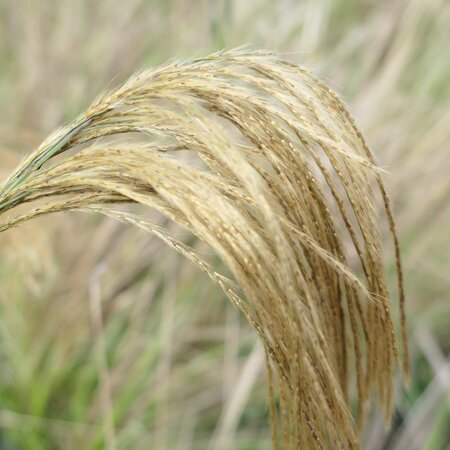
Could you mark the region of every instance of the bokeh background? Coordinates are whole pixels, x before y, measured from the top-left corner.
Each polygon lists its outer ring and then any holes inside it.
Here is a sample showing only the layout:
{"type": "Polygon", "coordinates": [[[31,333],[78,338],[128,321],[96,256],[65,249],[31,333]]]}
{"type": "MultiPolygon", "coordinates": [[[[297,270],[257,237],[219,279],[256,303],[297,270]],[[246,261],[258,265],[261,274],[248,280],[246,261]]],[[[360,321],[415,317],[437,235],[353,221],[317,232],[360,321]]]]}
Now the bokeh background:
{"type": "MultiPolygon", "coordinates": [[[[313,71],[340,94],[365,134],[380,165],[390,173],[385,177],[393,200],[401,240],[406,275],[412,378],[408,391],[398,385],[393,429],[388,430],[375,410],[361,439],[365,450],[450,449],[450,2],[439,0],[0,0],[0,174],[2,178],[54,128],[74,118],[105,88],[115,86],[137,70],[175,58],[204,55],[212,51],[247,44],[255,48],[270,48],[313,71]]],[[[271,448],[263,353],[253,332],[224,296],[205,276],[153,237],[104,217],[63,214],[33,221],[0,236],[0,450],[95,449],[257,450],[271,448]]],[[[386,250],[387,272],[394,283],[393,254],[386,250]]]]}

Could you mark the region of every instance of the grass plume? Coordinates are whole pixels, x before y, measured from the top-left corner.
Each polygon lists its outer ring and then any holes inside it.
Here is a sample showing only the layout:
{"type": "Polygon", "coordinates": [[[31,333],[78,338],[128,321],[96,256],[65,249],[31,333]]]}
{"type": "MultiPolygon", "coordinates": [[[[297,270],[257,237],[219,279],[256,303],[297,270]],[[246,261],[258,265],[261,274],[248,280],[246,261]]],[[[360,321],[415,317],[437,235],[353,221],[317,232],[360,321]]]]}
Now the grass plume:
{"type": "Polygon", "coordinates": [[[137,226],[157,236],[205,271],[240,309],[259,336],[267,354],[272,406],[280,408],[281,426],[273,419],[275,449],[281,440],[284,448],[359,448],[357,432],[364,422],[365,407],[372,393],[377,393],[387,420],[392,414],[393,374],[400,357],[384,270],[376,204],[381,199],[396,251],[405,376],[408,364],[405,328],[403,283],[398,243],[390,204],[378,169],[358,128],[336,95],[305,70],[266,52],[235,50],[181,63],[177,62],[136,74],[115,90],[102,94],[76,121],[50,135],[37,150],[30,154],[0,188],[0,232],[34,217],[55,212],[77,210],[100,213],[137,226]],[[175,239],[167,230],[149,222],[141,208],[135,215],[120,205],[133,203],[156,209],[214,249],[232,276],[220,273],[192,249],[175,239]],[[353,395],[349,387],[354,376],[356,380],[356,426],[351,411],[353,395]]]}

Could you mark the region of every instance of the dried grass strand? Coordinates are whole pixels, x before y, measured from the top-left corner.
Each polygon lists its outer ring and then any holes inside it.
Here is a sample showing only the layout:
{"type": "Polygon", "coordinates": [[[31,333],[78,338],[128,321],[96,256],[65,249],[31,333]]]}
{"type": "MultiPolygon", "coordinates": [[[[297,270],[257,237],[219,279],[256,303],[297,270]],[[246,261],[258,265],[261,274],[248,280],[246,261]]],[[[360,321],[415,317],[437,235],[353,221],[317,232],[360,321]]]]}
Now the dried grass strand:
{"type": "Polygon", "coordinates": [[[1,232],[32,218],[56,212],[77,210],[99,213],[130,223],[155,235],[203,270],[243,313],[260,338],[267,354],[274,449],[280,438],[284,448],[359,448],[357,432],[364,424],[366,404],[373,393],[377,393],[387,419],[391,418],[393,401],[393,374],[399,355],[384,267],[376,204],[382,201],[394,242],[398,281],[404,376],[408,371],[403,281],[399,245],[391,206],[379,171],[363,137],[337,95],[303,69],[266,52],[232,50],[185,62],[175,62],[136,74],[116,89],[102,94],[75,122],[56,131],[25,159],[0,188],[0,215],[12,214],[0,224],[1,232]],[[231,281],[166,231],[150,223],[142,212],[136,215],[111,204],[135,203],[157,210],[211,246],[232,274],[231,281]],[[351,393],[349,382],[356,376],[357,426],[350,411],[351,393]],[[277,427],[275,385],[278,385],[281,428],[277,427]],[[16,207],[27,204],[26,212],[15,215],[16,207]],[[63,155],[70,149],[78,149],[72,155],[63,155]]]}

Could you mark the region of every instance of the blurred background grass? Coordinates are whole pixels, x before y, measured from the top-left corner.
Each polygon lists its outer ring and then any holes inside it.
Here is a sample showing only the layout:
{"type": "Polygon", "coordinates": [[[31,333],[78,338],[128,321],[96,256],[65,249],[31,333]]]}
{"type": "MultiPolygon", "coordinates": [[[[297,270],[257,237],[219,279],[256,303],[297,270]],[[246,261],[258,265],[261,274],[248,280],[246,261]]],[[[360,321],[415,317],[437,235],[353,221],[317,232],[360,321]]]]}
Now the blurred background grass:
{"type": "MultiPolygon", "coordinates": [[[[340,93],[368,139],[380,165],[390,173],[386,178],[394,203],[404,257],[412,354],[412,380],[408,392],[399,386],[393,429],[389,432],[375,410],[361,440],[365,449],[450,449],[450,3],[446,0],[197,0],[95,0],[0,0],[0,174],[2,178],[54,128],[74,117],[105,87],[116,85],[138,69],[158,64],[169,58],[206,54],[211,51],[245,44],[278,50],[287,58],[309,68],[340,93]]],[[[201,273],[149,235],[104,218],[70,214],[37,220],[0,236],[0,449],[240,449],[270,449],[263,354],[252,331],[219,291],[201,273]]],[[[386,251],[387,268],[394,284],[392,253],[386,251]]]]}

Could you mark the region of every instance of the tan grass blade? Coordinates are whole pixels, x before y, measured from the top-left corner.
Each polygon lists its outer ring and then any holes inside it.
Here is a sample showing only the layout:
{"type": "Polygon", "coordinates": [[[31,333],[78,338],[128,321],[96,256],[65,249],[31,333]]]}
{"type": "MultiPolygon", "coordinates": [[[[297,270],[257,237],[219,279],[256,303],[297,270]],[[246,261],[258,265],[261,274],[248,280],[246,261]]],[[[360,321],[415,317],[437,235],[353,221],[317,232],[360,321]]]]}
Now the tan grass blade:
{"type": "Polygon", "coordinates": [[[269,53],[235,50],[181,63],[177,62],[136,74],[120,87],[99,97],[76,121],[54,133],[16,169],[0,189],[0,232],[36,216],[62,211],[77,210],[97,212],[125,221],[154,234],[203,269],[239,308],[260,337],[269,360],[271,413],[274,424],[274,447],[283,442],[283,448],[359,448],[357,431],[363,425],[367,399],[376,392],[388,421],[392,413],[393,375],[399,356],[383,262],[376,203],[382,202],[394,240],[398,273],[405,376],[407,369],[403,284],[398,241],[389,200],[369,150],[355,123],[335,94],[300,67],[281,60],[269,53]],[[233,280],[220,273],[189,248],[146,219],[141,208],[136,216],[114,204],[136,203],[156,209],[210,245],[231,273],[233,280]],[[350,403],[356,395],[358,408],[354,418],[350,411],[350,403]],[[13,214],[19,205],[37,201],[20,213],[13,214]],[[275,415],[279,413],[282,425],[277,427],[275,415]],[[355,378],[356,393],[348,387],[355,378]],[[54,159],[58,155],[74,149],[78,150],[54,159]]]}

